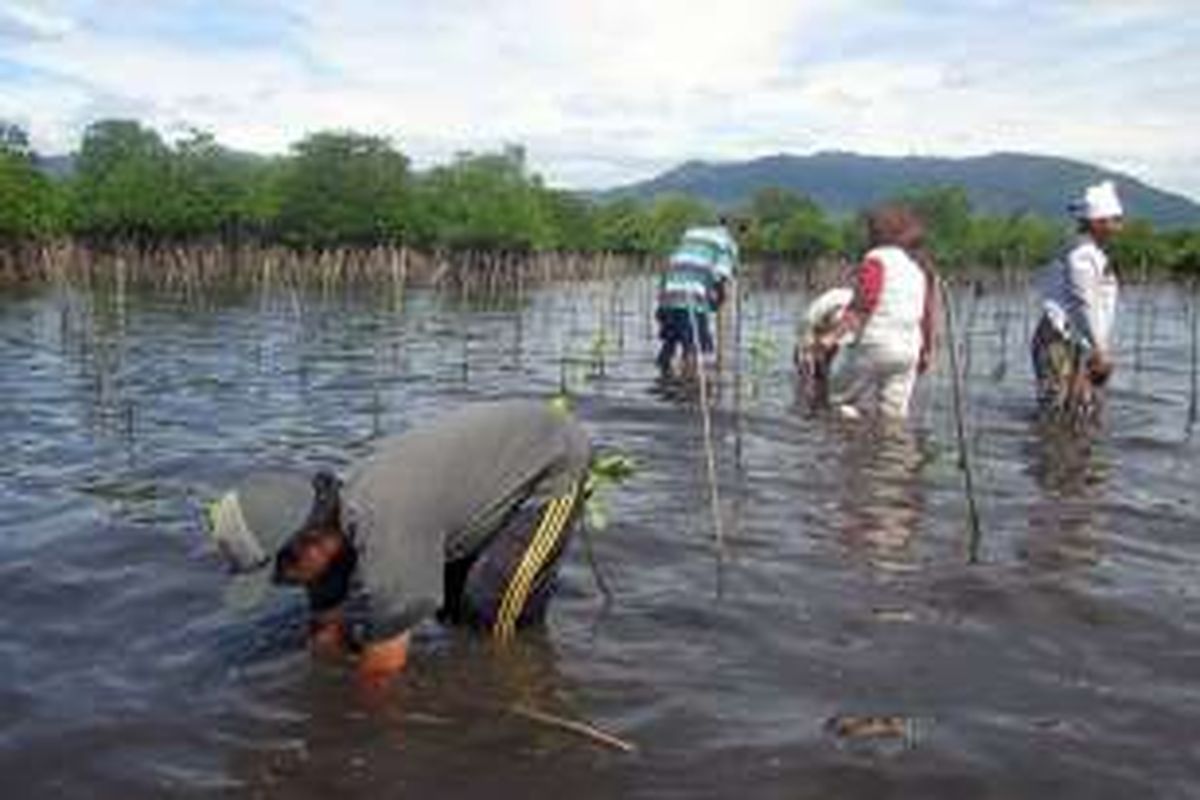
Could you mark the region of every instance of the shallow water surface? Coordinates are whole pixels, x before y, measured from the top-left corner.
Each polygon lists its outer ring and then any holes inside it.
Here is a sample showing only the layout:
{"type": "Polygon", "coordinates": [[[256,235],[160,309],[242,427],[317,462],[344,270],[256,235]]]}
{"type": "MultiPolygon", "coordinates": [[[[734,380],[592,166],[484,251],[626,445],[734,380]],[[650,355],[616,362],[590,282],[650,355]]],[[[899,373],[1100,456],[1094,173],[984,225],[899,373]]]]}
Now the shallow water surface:
{"type": "Polygon", "coordinates": [[[922,385],[911,426],[900,432],[832,424],[797,411],[788,360],[803,293],[749,292],[715,391],[712,426],[726,558],[718,561],[698,399],[654,380],[648,280],[542,289],[517,300],[479,306],[416,291],[403,302],[348,293],[224,295],[204,299],[48,290],[0,299],[0,599],[0,767],[7,797],[225,795],[242,797],[505,796],[815,798],[1186,797],[1200,794],[1200,645],[1197,442],[1187,422],[1193,382],[1186,300],[1166,286],[1124,292],[1117,371],[1102,430],[1086,436],[1054,434],[1032,423],[1027,355],[1031,304],[1015,293],[961,295],[955,305],[965,335],[966,415],[983,528],[978,564],[971,564],[946,365],[922,385]],[[309,662],[301,597],[282,593],[252,617],[239,617],[222,605],[223,576],[199,529],[198,508],[251,463],[346,467],[380,436],[409,428],[460,402],[489,397],[547,395],[566,385],[598,446],[631,454],[640,470],[607,500],[610,525],[591,537],[613,601],[605,605],[580,545],[570,551],[548,629],[505,649],[435,625],[420,629],[411,668],[385,697],[358,695],[341,666],[309,662]],[[631,754],[531,718],[527,710],[588,723],[637,746],[631,754]]]}

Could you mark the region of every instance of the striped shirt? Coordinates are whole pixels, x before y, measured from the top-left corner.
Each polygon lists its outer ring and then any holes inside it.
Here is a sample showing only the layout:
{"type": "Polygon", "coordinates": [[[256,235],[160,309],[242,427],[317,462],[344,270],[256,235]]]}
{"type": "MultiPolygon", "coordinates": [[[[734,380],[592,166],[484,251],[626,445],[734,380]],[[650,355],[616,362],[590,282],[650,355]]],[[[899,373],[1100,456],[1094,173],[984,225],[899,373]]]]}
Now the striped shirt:
{"type": "Polygon", "coordinates": [[[664,309],[681,309],[704,313],[712,309],[715,299],[715,279],[713,271],[707,267],[686,262],[673,262],[661,278],[659,287],[658,306],[664,309]]]}
{"type": "Polygon", "coordinates": [[[686,230],[679,244],[673,252],[670,258],[671,265],[686,265],[704,267],[712,272],[717,281],[732,279],[738,260],[738,247],[729,232],[722,226],[714,227],[697,227],[686,230]]]}

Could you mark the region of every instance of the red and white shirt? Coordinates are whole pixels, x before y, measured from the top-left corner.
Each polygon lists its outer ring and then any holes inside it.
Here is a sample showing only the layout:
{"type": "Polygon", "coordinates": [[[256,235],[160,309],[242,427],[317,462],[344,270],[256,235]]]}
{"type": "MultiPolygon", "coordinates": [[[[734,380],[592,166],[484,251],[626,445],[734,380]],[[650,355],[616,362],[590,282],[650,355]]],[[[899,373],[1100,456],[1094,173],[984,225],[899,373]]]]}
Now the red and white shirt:
{"type": "Polygon", "coordinates": [[[924,270],[901,248],[894,246],[882,246],[870,250],[865,256],[857,274],[854,307],[866,320],[858,339],[858,345],[890,359],[908,360],[917,358],[925,344],[930,324],[928,278],[924,270]]]}

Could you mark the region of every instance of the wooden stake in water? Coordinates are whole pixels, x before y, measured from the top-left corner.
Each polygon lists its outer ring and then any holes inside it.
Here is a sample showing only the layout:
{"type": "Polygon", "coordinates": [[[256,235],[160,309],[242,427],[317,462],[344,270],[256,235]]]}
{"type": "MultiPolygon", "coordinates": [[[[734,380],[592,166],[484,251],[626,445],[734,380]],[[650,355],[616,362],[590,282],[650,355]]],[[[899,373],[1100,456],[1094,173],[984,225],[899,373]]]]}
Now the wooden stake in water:
{"type": "Polygon", "coordinates": [[[738,280],[735,275],[731,280],[734,301],[734,331],[732,376],[733,380],[733,404],[735,424],[735,452],[734,461],[740,477],[742,473],[743,461],[743,443],[742,390],[741,350],[742,336],[742,299],[738,280]]]}
{"type": "Polygon", "coordinates": [[[1194,280],[1192,285],[1191,312],[1190,360],[1191,387],[1187,429],[1189,434],[1196,423],[1200,409],[1198,409],[1198,349],[1198,340],[1200,340],[1200,280],[1194,280]]]}
{"type": "Polygon", "coordinates": [[[952,381],[953,409],[955,414],[956,430],[959,452],[959,466],[964,476],[964,489],[967,503],[970,532],[968,547],[968,563],[978,563],[978,551],[982,534],[974,493],[972,472],[968,451],[963,408],[963,399],[962,378],[959,368],[957,352],[958,340],[956,333],[951,298],[944,283],[939,278],[938,285],[945,318],[947,345],[952,381]]]}
{"type": "Polygon", "coordinates": [[[717,477],[715,450],[713,442],[711,416],[708,402],[707,377],[699,338],[697,316],[694,310],[689,315],[692,331],[697,378],[699,385],[699,390],[707,473],[716,544],[719,558],[723,561],[725,554],[724,535],[720,507],[719,487],[717,477]]]}

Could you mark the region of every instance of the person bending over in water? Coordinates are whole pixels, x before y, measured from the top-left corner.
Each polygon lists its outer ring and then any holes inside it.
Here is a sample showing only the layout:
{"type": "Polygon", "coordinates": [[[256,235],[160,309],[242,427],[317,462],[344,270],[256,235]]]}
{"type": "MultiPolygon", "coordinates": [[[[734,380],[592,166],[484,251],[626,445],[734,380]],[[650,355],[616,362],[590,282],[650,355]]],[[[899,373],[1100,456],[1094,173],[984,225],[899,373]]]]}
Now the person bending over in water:
{"type": "Polygon", "coordinates": [[[710,319],[720,311],[738,262],[738,249],[723,217],[717,226],[688,228],[669,258],[668,267],[660,279],[656,316],[659,326],[659,337],[662,343],[655,362],[664,377],[670,376],[676,350],[681,348],[683,355],[683,374],[688,378],[696,372],[697,360],[714,351],[714,343],[710,319]]]}
{"type": "Polygon", "coordinates": [[[590,445],[584,430],[568,413],[535,401],[506,401],[469,406],[435,420],[429,427],[385,440],[341,482],[328,471],[309,478],[287,473],[255,473],[216,502],[210,511],[212,535],[232,570],[243,578],[305,588],[311,613],[310,644],[315,653],[357,653],[359,675],[369,684],[379,684],[406,664],[411,628],[426,618],[470,626],[504,640],[520,628],[543,621],[564,547],[577,526],[590,459],[590,445]]]}
{"type": "Polygon", "coordinates": [[[932,265],[922,248],[924,229],[919,219],[904,206],[890,205],[873,210],[867,217],[869,248],[856,272],[853,297],[835,325],[827,327],[816,340],[813,358],[819,361],[841,348],[830,379],[830,401],[841,416],[856,418],[867,412],[898,419],[907,417],[917,376],[925,372],[931,362],[937,289],[932,265]]]}
{"type": "Polygon", "coordinates": [[[793,351],[793,364],[801,381],[800,387],[804,394],[804,404],[811,412],[827,409],[829,405],[829,382],[831,370],[842,343],[829,338],[832,333],[840,324],[844,315],[854,299],[854,290],[844,287],[835,287],[824,292],[815,298],[808,306],[798,330],[797,342],[793,351]]]}
{"type": "Polygon", "coordinates": [[[1122,228],[1123,210],[1114,185],[1107,181],[1085,189],[1083,197],[1069,207],[1077,222],[1078,235],[1069,248],[1043,270],[1038,283],[1042,299],[1042,315],[1031,340],[1031,353],[1036,382],[1038,405],[1045,412],[1092,411],[1113,369],[1110,346],[1119,286],[1103,247],[1122,228]]]}

